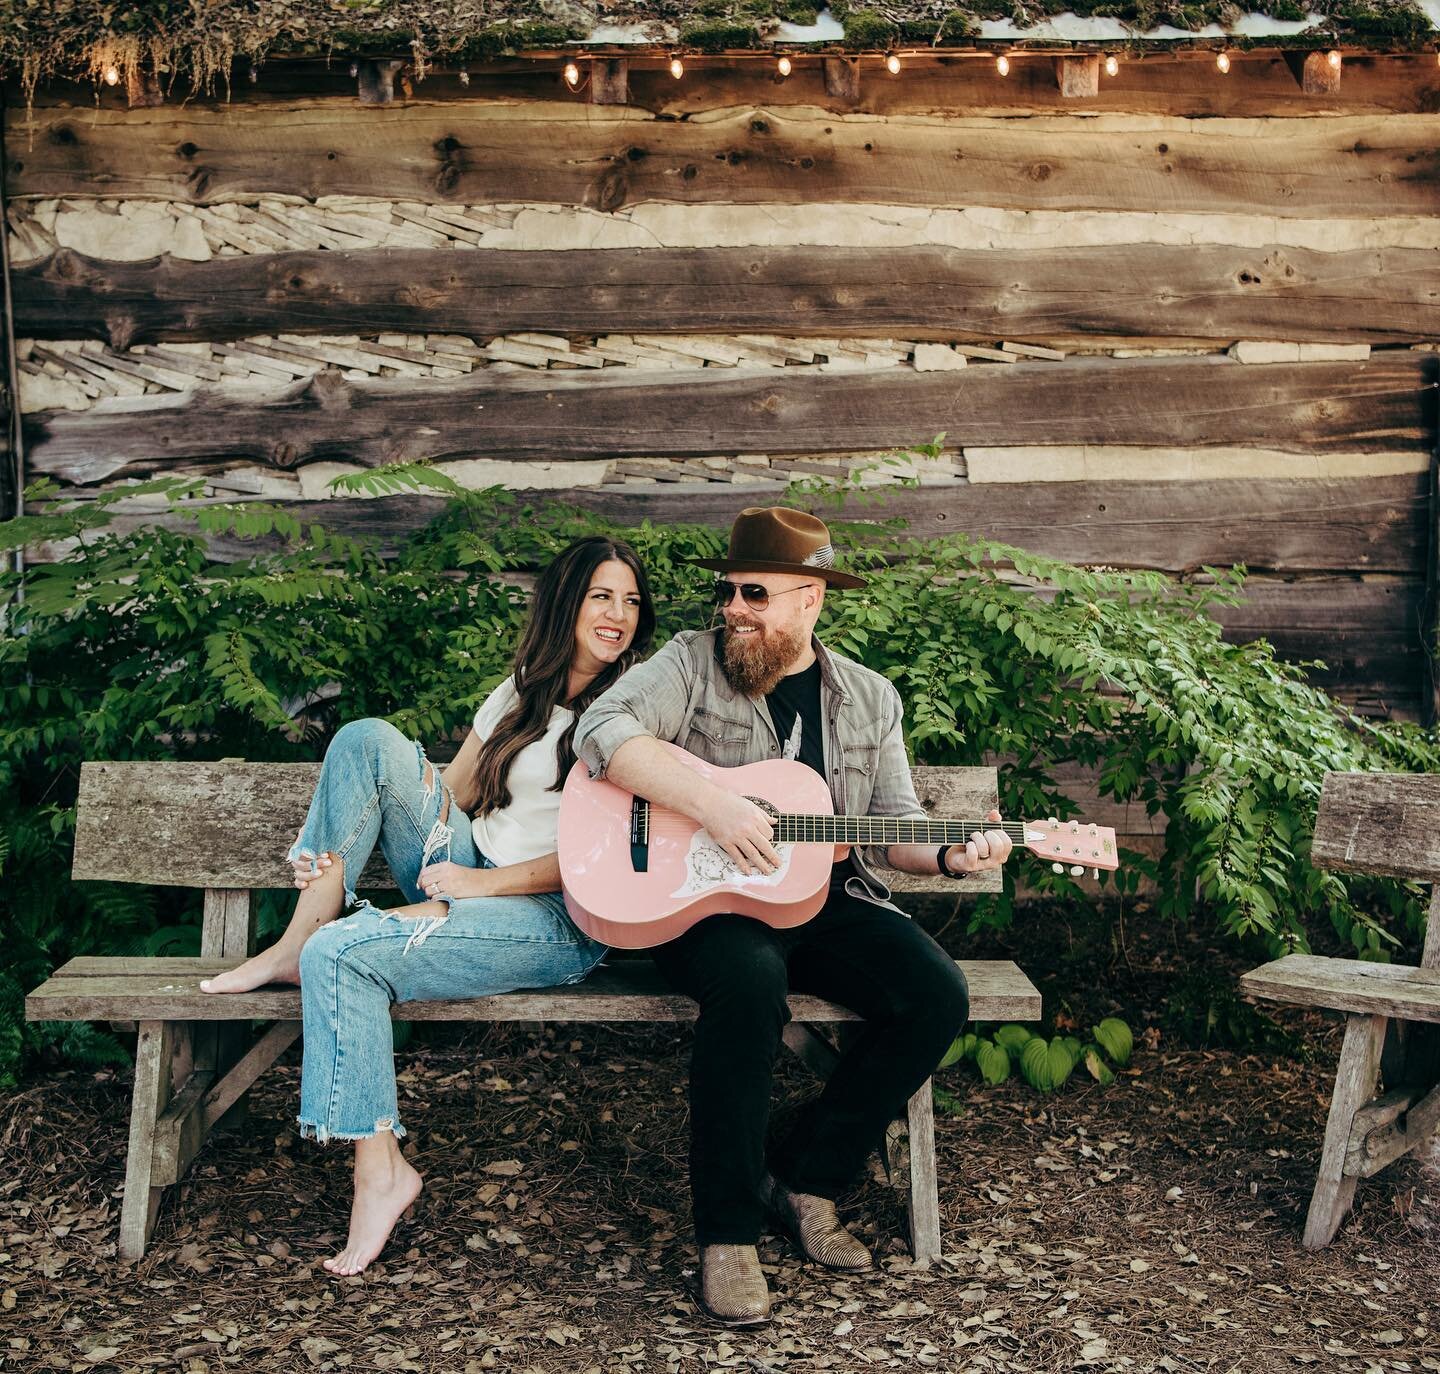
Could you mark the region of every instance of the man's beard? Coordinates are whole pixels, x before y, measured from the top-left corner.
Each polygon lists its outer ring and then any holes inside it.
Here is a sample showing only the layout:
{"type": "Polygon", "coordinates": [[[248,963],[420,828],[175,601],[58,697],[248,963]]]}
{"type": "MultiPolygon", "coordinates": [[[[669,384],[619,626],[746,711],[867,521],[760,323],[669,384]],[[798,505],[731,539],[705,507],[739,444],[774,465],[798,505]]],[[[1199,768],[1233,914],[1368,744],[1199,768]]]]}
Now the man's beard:
{"type": "Polygon", "coordinates": [[[749,636],[739,636],[728,625],[723,632],[721,666],[725,678],[734,690],[752,697],[764,696],[772,691],[803,651],[806,642],[800,632],[775,629],[762,629],[749,636]]]}

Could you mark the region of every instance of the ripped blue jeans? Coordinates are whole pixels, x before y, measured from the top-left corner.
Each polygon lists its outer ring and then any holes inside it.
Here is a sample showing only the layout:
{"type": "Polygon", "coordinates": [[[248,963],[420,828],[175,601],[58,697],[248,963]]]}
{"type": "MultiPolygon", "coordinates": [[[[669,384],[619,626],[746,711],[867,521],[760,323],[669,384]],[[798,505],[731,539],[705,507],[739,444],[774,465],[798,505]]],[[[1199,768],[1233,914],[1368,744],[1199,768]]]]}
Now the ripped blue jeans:
{"type": "MultiPolygon", "coordinates": [[[[362,902],[358,910],[319,929],[303,946],[300,961],[304,1045],[299,1122],[302,1134],[320,1141],[362,1139],[386,1130],[401,1138],[394,1068],[390,1010],[394,1001],[462,999],[581,981],[608,952],[572,925],[559,892],[533,895],[447,899],[447,918],[400,918],[362,902]]],[[[468,867],[494,867],[475,847],[468,820],[433,769],[426,786],[427,765],[421,748],[383,720],[363,720],[344,725],[330,745],[304,827],[290,857],[330,852],[343,863],[347,900],[355,901],[354,883],[378,842],[398,886],[412,903],[426,900],[416,881],[425,864],[446,860],[468,867]]]]}

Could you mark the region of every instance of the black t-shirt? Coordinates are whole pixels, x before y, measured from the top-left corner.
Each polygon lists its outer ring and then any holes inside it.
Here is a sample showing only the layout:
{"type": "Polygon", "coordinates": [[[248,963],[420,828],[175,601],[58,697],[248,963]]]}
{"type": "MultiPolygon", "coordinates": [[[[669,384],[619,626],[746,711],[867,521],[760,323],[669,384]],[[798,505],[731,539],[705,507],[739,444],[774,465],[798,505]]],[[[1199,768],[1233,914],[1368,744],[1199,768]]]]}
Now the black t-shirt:
{"type": "MultiPolygon", "coordinates": [[[[782,757],[797,759],[825,778],[824,743],[820,668],[817,660],[803,671],[784,677],[764,699],[781,746],[782,757]]],[[[835,864],[832,869],[831,886],[841,884],[855,872],[847,859],[835,864]]]]}

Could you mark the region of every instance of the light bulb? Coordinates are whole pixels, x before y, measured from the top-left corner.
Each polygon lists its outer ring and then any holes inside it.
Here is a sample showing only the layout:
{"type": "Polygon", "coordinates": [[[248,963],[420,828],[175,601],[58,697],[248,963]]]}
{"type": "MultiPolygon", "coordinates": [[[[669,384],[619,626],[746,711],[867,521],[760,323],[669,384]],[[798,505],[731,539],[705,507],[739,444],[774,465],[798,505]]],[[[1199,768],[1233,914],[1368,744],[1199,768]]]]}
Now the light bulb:
{"type": "Polygon", "coordinates": [[[571,62],[566,64],[563,70],[563,76],[567,85],[573,89],[579,85],[581,78],[580,69],[576,63],[571,62]]]}
{"type": "Polygon", "coordinates": [[[1104,61],[1104,66],[1105,74],[1109,77],[1113,77],[1118,74],[1119,66],[1119,60],[1112,54],[1106,54],[1104,61]]]}
{"type": "Polygon", "coordinates": [[[888,71],[893,75],[899,74],[901,67],[900,59],[895,54],[888,54],[885,60],[885,65],[888,71]]]}
{"type": "Polygon", "coordinates": [[[1011,66],[1008,56],[1002,54],[996,58],[996,71],[1002,77],[1008,76],[1010,72],[1011,66]]]}
{"type": "Polygon", "coordinates": [[[106,67],[103,74],[103,78],[106,83],[111,86],[117,85],[120,79],[120,73],[117,66],[111,64],[106,67]]]}
{"type": "Polygon", "coordinates": [[[253,64],[248,67],[248,79],[251,84],[258,83],[258,68],[253,64]]]}
{"type": "Polygon", "coordinates": [[[1226,52],[1220,52],[1216,58],[1216,65],[1218,70],[1223,74],[1229,73],[1231,66],[1231,60],[1226,52]]]}
{"type": "Polygon", "coordinates": [[[777,62],[777,71],[781,77],[787,77],[792,73],[793,67],[791,59],[787,56],[781,56],[777,62]]]}
{"type": "Polygon", "coordinates": [[[1327,54],[1326,60],[1331,69],[1338,71],[1341,68],[1343,59],[1341,53],[1337,50],[1332,49],[1327,54]]]}
{"type": "Polygon", "coordinates": [[[349,65],[349,74],[351,78],[357,78],[359,73],[359,63],[353,60],[349,65]]]}
{"type": "Polygon", "coordinates": [[[457,76],[462,86],[468,87],[470,84],[470,75],[466,66],[463,65],[458,68],[457,76]]]}
{"type": "Polygon", "coordinates": [[[678,79],[682,78],[684,74],[684,65],[679,57],[673,57],[669,64],[669,71],[673,78],[678,79]]]}

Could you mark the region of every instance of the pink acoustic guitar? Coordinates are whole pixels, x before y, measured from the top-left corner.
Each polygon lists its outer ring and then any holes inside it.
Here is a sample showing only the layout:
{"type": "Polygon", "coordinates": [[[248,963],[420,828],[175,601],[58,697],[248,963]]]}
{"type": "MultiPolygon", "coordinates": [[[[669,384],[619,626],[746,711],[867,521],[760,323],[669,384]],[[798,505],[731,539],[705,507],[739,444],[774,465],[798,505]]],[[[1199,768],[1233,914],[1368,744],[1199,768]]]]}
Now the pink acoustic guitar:
{"type": "Polygon", "coordinates": [[[565,900],[574,922],[594,939],[618,948],[650,948],[675,938],[705,916],[723,912],[744,914],[778,928],[797,926],[815,915],[826,899],[832,863],[844,857],[852,845],[964,843],[976,831],[1000,828],[1019,846],[1079,872],[1119,867],[1114,830],[1074,821],[996,822],[836,815],[824,777],[797,761],[769,760],[730,769],[711,765],[673,745],[665,746],[705,778],[752,799],[770,814],[775,827],[773,842],[782,862],[776,873],[744,875],[695,820],[652,804],[606,781],[592,781],[583,762],[574,765],[563,790],[557,841],[565,900]]]}

